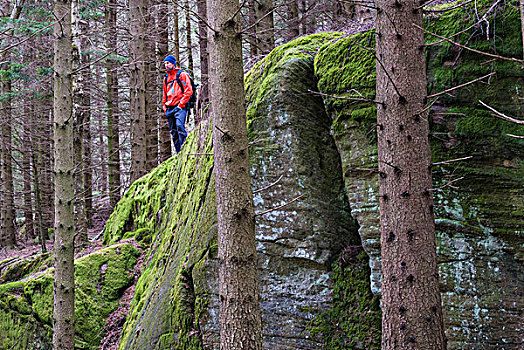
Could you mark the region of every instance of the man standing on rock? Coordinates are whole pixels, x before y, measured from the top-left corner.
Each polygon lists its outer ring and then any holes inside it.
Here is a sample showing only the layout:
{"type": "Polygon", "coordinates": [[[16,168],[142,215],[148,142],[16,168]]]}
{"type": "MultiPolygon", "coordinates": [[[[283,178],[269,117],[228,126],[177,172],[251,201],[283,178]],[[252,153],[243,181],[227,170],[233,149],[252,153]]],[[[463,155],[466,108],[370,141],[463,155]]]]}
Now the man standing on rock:
{"type": "Polygon", "coordinates": [[[166,69],[166,75],[163,82],[163,109],[166,115],[176,152],[178,154],[187,136],[187,132],[185,128],[185,121],[189,107],[188,102],[192,95],[193,91],[189,75],[178,67],[177,68],[175,56],[169,55],[164,59],[164,65],[166,69]]]}

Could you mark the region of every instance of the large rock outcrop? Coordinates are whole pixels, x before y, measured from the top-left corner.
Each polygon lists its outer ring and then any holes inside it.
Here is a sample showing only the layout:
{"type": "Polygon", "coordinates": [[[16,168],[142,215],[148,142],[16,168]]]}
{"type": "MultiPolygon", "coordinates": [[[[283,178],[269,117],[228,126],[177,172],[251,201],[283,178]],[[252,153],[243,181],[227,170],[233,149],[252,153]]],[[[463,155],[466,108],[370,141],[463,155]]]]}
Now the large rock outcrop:
{"type": "MultiPolygon", "coordinates": [[[[246,101],[255,208],[257,213],[257,240],[265,349],[380,349],[380,253],[375,124],[375,108],[371,102],[346,100],[339,97],[375,98],[374,31],[359,34],[326,33],[300,38],[277,48],[246,75],[246,101]]],[[[445,45],[428,50],[429,93],[441,91],[490,72],[497,72],[489,81],[455,91],[453,97],[443,96],[431,106],[434,193],[440,275],[449,349],[519,349],[523,342],[524,282],[524,140],[507,137],[506,133],[521,134],[523,128],[494,118],[478,103],[478,99],[516,117],[523,117],[524,72],[518,63],[493,61],[445,45]],[[458,163],[446,161],[473,156],[458,163]]],[[[218,326],[216,216],[210,121],[204,121],[190,134],[181,154],[168,160],[132,185],[107,222],[104,239],[112,258],[119,260],[116,248],[123,239],[135,240],[143,252],[144,266],[138,279],[129,314],[123,327],[119,349],[218,349],[218,326]]],[[[10,334],[1,346],[9,348],[19,339],[18,349],[49,347],[52,274],[45,267],[46,255],[29,262],[0,262],[0,331],[10,334]],[[42,282],[36,277],[23,280],[34,269],[46,270],[42,282]],[[25,328],[32,336],[23,336],[25,328]]],[[[124,243],[129,258],[116,275],[123,276],[108,297],[102,313],[88,307],[92,330],[79,333],[79,347],[93,348],[102,335],[103,316],[116,307],[116,300],[130,281],[128,272],[134,263],[135,249],[124,243]]],[[[518,12],[508,5],[490,26],[499,54],[518,57],[522,46],[518,31],[518,12]]],[[[428,20],[427,28],[445,35],[471,23],[466,10],[449,11],[437,21],[428,20]]],[[[471,45],[483,50],[489,46],[484,35],[465,36],[471,45]]],[[[100,281],[101,266],[98,261],[91,279],[100,281]]],[[[102,294],[95,289],[85,293],[94,297],[102,294]]]]}

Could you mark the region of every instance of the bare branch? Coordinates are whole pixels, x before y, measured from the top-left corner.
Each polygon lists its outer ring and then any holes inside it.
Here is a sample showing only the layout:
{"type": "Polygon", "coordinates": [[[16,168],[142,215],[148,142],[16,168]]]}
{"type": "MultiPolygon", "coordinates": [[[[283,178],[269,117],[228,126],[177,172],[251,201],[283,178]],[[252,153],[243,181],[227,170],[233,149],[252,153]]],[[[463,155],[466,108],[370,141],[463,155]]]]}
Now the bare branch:
{"type": "Polygon", "coordinates": [[[461,88],[474,83],[478,81],[494,75],[497,73],[495,72],[493,72],[489,74],[479,78],[475,79],[471,81],[454,87],[435,94],[429,95],[428,94],[427,98],[433,98],[450,92],[461,88]]]}
{"type": "Polygon", "coordinates": [[[507,116],[501,112],[498,111],[492,107],[484,103],[483,101],[479,100],[479,103],[490,110],[496,113],[491,115],[493,116],[519,125],[524,125],[524,120],[521,120],[517,119],[507,116]]]}
{"type": "Polygon", "coordinates": [[[451,163],[465,160],[473,158],[473,156],[466,156],[468,157],[459,158],[445,161],[433,163],[431,165],[433,166],[438,165],[447,164],[451,163]]]}
{"type": "Polygon", "coordinates": [[[507,136],[519,139],[524,139],[524,135],[520,135],[506,134],[507,136]]]}
{"type": "Polygon", "coordinates": [[[419,26],[415,24],[412,25],[415,26],[415,27],[431,35],[449,42],[454,45],[465,49],[472,52],[478,53],[478,54],[503,60],[520,63],[524,64],[524,60],[514,58],[510,57],[506,57],[489,53],[477,50],[458,43],[453,41],[453,40],[446,38],[435,33],[430,32],[419,26]]]}
{"type": "Polygon", "coordinates": [[[311,90],[308,90],[310,93],[322,96],[329,97],[337,99],[354,101],[365,102],[370,102],[378,104],[382,104],[383,103],[372,99],[365,98],[361,98],[345,97],[332,95],[319,92],[311,90]]]}
{"type": "Polygon", "coordinates": [[[278,210],[296,201],[304,196],[304,194],[301,195],[288,202],[284,203],[284,204],[277,207],[273,208],[257,213],[255,213],[255,217],[264,215],[270,212],[278,210]]]}
{"type": "Polygon", "coordinates": [[[214,153],[187,153],[186,156],[197,156],[210,155],[214,155],[214,153]]]}
{"type": "Polygon", "coordinates": [[[429,12],[433,13],[446,12],[461,7],[474,1],[475,0],[468,0],[468,1],[461,3],[452,7],[441,9],[436,9],[424,10],[424,12],[429,12]]]}
{"type": "Polygon", "coordinates": [[[253,191],[253,194],[255,194],[266,190],[272,187],[278,183],[283,177],[283,175],[280,175],[280,176],[276,181],[269,185],[260,189],[253,191]]]}
{"type": "Polygon", "coordinates": [[[428,189],[428,191],[435,191],[439,190],[444,189],[444,188],[450,186],[448,187],[457,188],[451,185],[453,184],[453,183],[458,181],[464,179],[464,177],[461,177],[450,181],[441,187],[428,189]]]}

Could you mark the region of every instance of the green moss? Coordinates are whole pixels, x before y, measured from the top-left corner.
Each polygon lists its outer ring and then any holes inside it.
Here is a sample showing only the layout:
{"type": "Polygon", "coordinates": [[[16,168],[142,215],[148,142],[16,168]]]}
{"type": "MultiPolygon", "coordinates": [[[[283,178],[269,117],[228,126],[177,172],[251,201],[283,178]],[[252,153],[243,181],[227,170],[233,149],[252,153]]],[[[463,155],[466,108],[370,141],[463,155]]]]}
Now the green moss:
{"type": "Polygon", "coordinates": [[[34,256],[27,258],[20,259],[16,262],[10,261],[0,262],[0,266],[5,264],[6,268],[2,272],[0,276],[0,284],[5,283],[11,281],[16,281],[21,279],[32,273],[34,273],[44,269],[52,265],[53,262],[51,258],[52,255],[49,252],[44,254],[38,254],[34,256]]]}
{"type": "MultiPolygon", "coordinates": [[[[75,330],[77,339],[75,349],[97,349],[104,332],[103,327],[108,315],[118,307],[118,301],[122,293],[132,282],[134,277],[130,273],[136,263],[138,252],[131,244],[117,244],[81,258],[75,261],[75,330]]],[[[30,349],[33,342],[50,343],[52,336],[53,302],[53,278],[54,268],[49,268],[41,276],[22,281],[14,282],[0,285],[0,331],[7,329],[14,324],[33,332],[11,332],[3,340],[5,344],[13,344],[18,341],[17,349],[30,349]]]]}
{"type": "Polygon", "coordinates": [[[199,327],[200,315],[204,313],[202,298],[206,291],[195,286],[193,267],[206,256],[216,234],[216,215],[213,174],[212,169],[213,157],[208,155],[185,155],[212,152],[211,134],[207,132],[210,124],[204,122],[187,139],[182,153],[163,164],[165,168],[160,178],[146,176],[133,185],[115,210],[128,215],[116,216],[106,227],[106,237],[118,238],[123,227],[133,221],[133,230],[128,230],[127,236],[134,236],[147,251],[148,261],[136,285],[130,313],[126,320],[119,349],[139,349],[154,346],[154,349],[202,349],[202,337],[199,327]],[[154,213],[150,220],[142,220],[128,208],[137,202],[136,198],[144,197],[143,192],[156,194],[163,193],[163,200],[159,202],[143,200],[138,207],[137,213],[154,213]],[[196,301],[200,299],[198,314],[196,310],[196,301]]]}
{"type": "Polygon", "coordinates": [[[166,188],[170,178],[168,174],[174,161],[174,157],[163,163],[146,175],[133,183],[123,197],[113,212],[105,226],[104,243],[109,244],[117,242],[123,237],[130,237],[138,233],[143,233],[145,229],[155,233],[156,217],[161,207],[165,204],[166,188]]]}
{"type": "Polygon", "coordinates": [[[331,309],[318,313],[310,323],[308,327],[313,336],[321,336],[324,345],[323,349],[337,350],[348,349],[381,349],[381,315],[378,297],[372,294],[369,279],[369,258],[362,248],[353,246],[346,249],[332,266],[333,271],[331,277],[333,284],[333,295],[331,309]]]}

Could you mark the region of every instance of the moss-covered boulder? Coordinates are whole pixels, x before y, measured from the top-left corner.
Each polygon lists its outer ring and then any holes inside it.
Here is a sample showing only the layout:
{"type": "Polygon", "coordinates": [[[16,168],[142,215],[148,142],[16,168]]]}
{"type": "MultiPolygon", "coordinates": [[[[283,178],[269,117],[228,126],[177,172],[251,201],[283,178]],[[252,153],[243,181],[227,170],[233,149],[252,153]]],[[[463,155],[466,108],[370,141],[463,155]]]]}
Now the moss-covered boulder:
{"type": "MultiPolygon", "coordinates": [[[[315,349],[325,342],[319,332],[312,333],[309,321],[329,309],[333,298],[333,282],[330,278],[332,265],[347,245],[360,246],[360,241],[345,192],[339,155],[330,133],[330,122],[320,97],[311,98],[309,90],[317,90],[313,72],[313,58],[316,50],[327,40],[337,40],[342,34],[325,34],[298,39],[276,50],[253,68],[250,74],[246,77],[251,164],[257,221],[256,233],[263,318],[264,347],[274,349],[315,349]]],[[[130,314],[124,327],[119,349],[219,348],[216,225],[212,148],[209,122],[203,122],[190,134],[181,153],[133,184],[118,205],[106,226],[105,242],[115,242],[124,237],[135,237],[148,252],[145,267],[137,284],[130,314]]],[[[368,274],[354,283],[367,285],[367,293],[362,297],[371,299],[368,274]]],[[[370,302],[375,311],[374,326],[379,329],[378,306],[370,302]]],[[[356,287],[355,293],[365,293],[356,287]]]]}
{"type": "MultiPolygon", "coordinates": [[[[428,94],[434,94],[491,73],[496,73],[488,79],[442,96],[432,103],[430,113],[435,203],[440,274],[449,349],[502,347],[515,350],[523,343],[520,333],[523,303],[522,292],[524,285],[523,243],[524,211],[524,141],[506,134],[524,135],[523,127],[497,119],[480,104],[480,100],[504,113],[522,119],[524,115],[523,103],[524,71],[520,63],[497,60],[454,47],[446,43],[428,48],[428,94]],[[466,157],[472,157],[459,162],[446,161],[466,157]]],[[[345,182],[354,218],[358,221],[363,244],[371,259],[373,291],[380,294],[380,242],[379,237],[377,153],[375,132],[376,112],[374,104],[363,99],[375,99],[374,88],[375,70],[373,52],[373,32],[346,37],[322,46],[315,58],[315,69],[319,90],[330,97],[325,97],[326,110],[333,121],[332,132],[341,156],[345,182]]],[[[517,8],[507,3],[498,8],[481,27],[477,26],[456,38],[471,47],[508,57],[521,57],[522,46],[517,8]]],[[[435,16],[426,17],[426,29],[447,37],[474,23],[476,10],[487,11],[492,3],[480,2],[435,16]]],[[[428,34],[427,42],[436,40],[428,34]]],[[[455,4],[446,4],[439,7],[450,7],[455,4]]]]}
{"type": "MultiPolygon", "coordinates": [[[[124,290],[133,283],[134,277],[132,272],[140,252],[130,243],[121,243],[106,248],[76,260],[75,265],[75,328],[76,348],[97,350],[104,331],[105,321],[111,312],[118,307],[120,298],[124,290]]],[[[24,279],[11,282],[0,285],[0,349],[52,349],[53,289],[53,280],[54,268],[49,268],[35,275],[29,275],[24,279]]]]}

